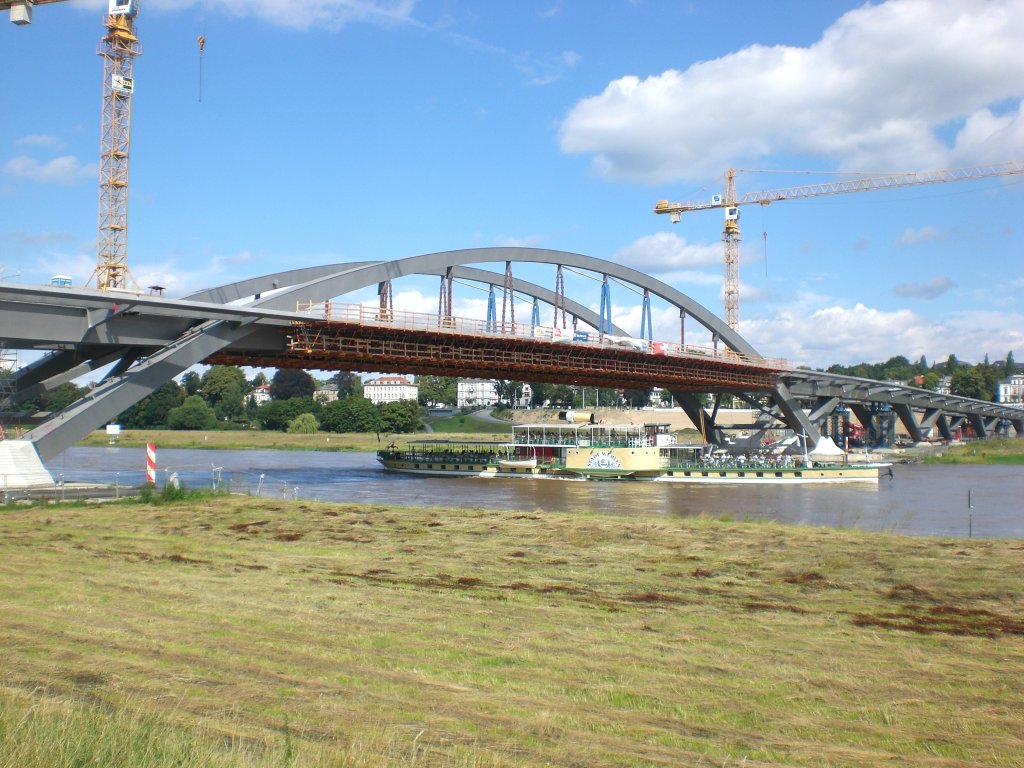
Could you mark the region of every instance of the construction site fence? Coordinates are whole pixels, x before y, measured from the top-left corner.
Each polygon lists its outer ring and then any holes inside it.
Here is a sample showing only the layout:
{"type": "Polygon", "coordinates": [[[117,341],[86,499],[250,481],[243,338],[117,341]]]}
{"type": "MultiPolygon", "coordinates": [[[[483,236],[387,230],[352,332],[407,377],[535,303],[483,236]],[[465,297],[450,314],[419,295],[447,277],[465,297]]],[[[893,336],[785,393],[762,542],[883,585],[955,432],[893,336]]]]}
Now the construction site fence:
{"type": "Polygon", "coordinates": [[[308,315],[312,321],[414,331],[437,332],[456,335],[528,340],[596,348],[619,348],[652,355],[703,359],[712,358],[774,371],[789,370],[790,366],[786,360],[741,353],[726,347],[707,346],[648,340],[634,337],[613,335],[594,330],[579,330],[511,321],[491,321],[380,308],[373,306],[322,301],[318,302],[298,302],[297,312],[308,315]]]}

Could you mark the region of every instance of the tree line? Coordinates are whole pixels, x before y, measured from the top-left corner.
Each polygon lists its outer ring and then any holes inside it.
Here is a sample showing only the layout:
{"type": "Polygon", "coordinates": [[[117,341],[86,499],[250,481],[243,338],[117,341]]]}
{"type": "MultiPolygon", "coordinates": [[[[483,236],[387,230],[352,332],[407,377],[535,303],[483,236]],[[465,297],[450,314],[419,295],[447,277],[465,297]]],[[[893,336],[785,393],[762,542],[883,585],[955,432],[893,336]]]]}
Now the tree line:
{"type": "Polygon", "coordinates": [[[997,401],[999,383],[1017,373],[1017,367],[1011,350],[1003,362],[991,363],[987,354],[982,362],[973,365],[959,361],[952,353],[945,362],[929,365],[924,355],[913,364],[904,356],[893,357],[883,363],[872,364],[862,363],[851,366],[831,365],[826,372],[884,381],[896,381],[934,391],[945,377],[949,376],[949,390],[951,394],[992,402],[997,401]]]}
{"type": "MultiPolygon", "coordinates": [[[[361,432],[406,433],[421,430],[427,407],[456,404],[458,378],[439,376],[419,376],[419,402],[401,401],[376,405],[364,397],[359,375],[344,371],[321,383],[301,369],[279,369],[270,380],[261,371],[250,381],[237,366],[212,366],[202,374],[189,370],[179,381],[171,380],[120,414],[117,420],[124,429],[164,428],[186,430],[232,429],[258,429],[301,432],[361,432]],[[332,384],[337,390],[337,399],[324,403],[312,397],[319,384],[332,384]],[[252,391],[267,386],[271,400],[258,405],[252,391]]],[[[915,362],[897,355],[884,362],[829,366],[826,372],[884,381],[896,381],[934,391],[947,375],[951,394],[987,401],[997,401],[999,382],[1018,372],[1011,350],[1003,361],[992,363],[986,355],[982,363],[972,364],[959,361],[952,353],[943,363],[929,364],[924,355],[915,362]]],[[[622,390],[529,382],[530,406],[566,408],[641,407],[649,404],[652,388],[622,390]]],[[[69,382],[22,404],[23,412],[59,412],[88,391],[69,382]]],[[[500,408],[521,404],[525,383],[501,380],[495,385],[500,408]]]]}
{"type": "MultiPolygon", "coordinates": [[[[327,382],[318,382],[306,371],[280,368],[270,380],[261,371],[249,381],[241,368],[234,366],[212,366],[201,375],[194,371],[187,371],[179,381],[172,379],[120,414],[115,421],[125,429],[226,430],[254,428],[305,433],[321,431],[401,433],[414,432],[422,428],[422,413],[417,403],[405,401],[375,405],[363,396],[362,383],[357,374],[341,372],[327,382]],[[338,400],[324,403],[312,397],[319,383],[332,383],[338,390],[338,400]],[[258,404],[252,392],[263,385],[269,388],[270,401],[258,404]]],[[[21,405],[24,412],[45,411],[56,412],[70,405],[88,391],[73,384],[66,384],[21,405]]]]}

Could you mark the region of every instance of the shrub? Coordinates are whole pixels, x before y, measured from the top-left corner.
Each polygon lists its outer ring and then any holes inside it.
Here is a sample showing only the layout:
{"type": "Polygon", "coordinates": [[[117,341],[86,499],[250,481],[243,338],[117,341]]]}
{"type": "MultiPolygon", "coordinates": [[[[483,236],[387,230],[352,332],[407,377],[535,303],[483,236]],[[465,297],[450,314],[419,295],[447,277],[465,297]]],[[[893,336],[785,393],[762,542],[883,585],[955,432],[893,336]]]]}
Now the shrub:
{"type": "Polygon", "coordinates": [[[288,422],[287,432],[291,434],[315,434],[319,428],[319,424],[313,414],[309,413],[303,413],[288,422]]]}

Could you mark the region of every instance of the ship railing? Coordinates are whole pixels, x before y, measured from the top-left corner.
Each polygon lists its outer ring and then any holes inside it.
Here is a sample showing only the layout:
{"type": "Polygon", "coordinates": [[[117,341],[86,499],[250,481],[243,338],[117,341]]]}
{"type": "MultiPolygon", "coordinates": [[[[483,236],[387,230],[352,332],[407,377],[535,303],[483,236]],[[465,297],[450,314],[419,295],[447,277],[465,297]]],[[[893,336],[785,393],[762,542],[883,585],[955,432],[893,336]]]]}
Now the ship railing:
{"type": "Polygon", "coordinates": [[[779,469],[792,468],[795,464],[793,456],[788,454],[780,456],[755,454],[750,456],[716,455],[704,458],[696,465],[703,469],[779,469]]]}

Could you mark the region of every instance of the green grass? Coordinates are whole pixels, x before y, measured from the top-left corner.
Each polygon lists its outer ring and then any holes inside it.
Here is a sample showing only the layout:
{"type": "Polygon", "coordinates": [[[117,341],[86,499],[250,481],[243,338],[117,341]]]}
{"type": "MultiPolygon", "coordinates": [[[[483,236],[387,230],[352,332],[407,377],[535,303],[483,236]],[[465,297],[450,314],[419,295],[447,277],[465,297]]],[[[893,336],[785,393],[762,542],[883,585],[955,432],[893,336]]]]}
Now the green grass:
{"type": "Polygon", "coordinates": [[[1008,439],[990,439],[982,441],[975,441],[964,445],[951,447],[945,450],[939,455],[929,456],[925,459],[925,463],[932,464],[986,464],[1019,465],[1024,464],[1024,440],[1017,438],[1008,439]]]}
{"type": "Polygon", "coordinates": [[[476,435],[480,434],[497,435],[500,440],[502,436],[507,437],[512,431],[512,423],[505,424],[493,421],[481,419],[471,414],[460,413],[455,415],[429,422],[435,433],[471,434],[476,435]]]}
{"type": "Polygon", "coordinates": [[[1020,541],[940,539],[710,520],[343,505],[210,496],[161,503],[0,507],[0,766],[326,766],[758,766],[1024,766],[1024,545],[1020,541]]]}
{"type": "MultiPolygon", "coordinates": [[[[204,448],[234,450],[312,450],[328,452],[374,451],[394,438],[403,436],[381,434],[379,439],[376,433],[339,433],[293,434],[275,431],[248,430],[244,431],[187,431],[165,430],[122,430],[116,445],[123,447],[143,447],[149,442],[163,448],[204,448]]],[[[110,441],[104,430],[96,430],[78,444],[88,446],[109,446],[110,441]]]]}

